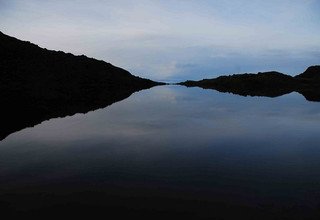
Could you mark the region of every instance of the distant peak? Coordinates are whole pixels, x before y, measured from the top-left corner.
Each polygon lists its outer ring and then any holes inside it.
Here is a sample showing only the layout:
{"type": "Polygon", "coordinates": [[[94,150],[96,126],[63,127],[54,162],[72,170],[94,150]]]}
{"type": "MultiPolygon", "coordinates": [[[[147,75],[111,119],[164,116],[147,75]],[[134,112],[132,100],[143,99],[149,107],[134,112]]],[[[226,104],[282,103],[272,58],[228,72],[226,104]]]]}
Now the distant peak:
{"type": "Polygon", "coordinates": [[[297,75],[297,77],[306,78],[316,78],[314,77],[319,78],[320,76],[320,65],[314,65],[316,66],[311,66],[306,69],[305,72],[301,73],[303,74],[297,75]]]}

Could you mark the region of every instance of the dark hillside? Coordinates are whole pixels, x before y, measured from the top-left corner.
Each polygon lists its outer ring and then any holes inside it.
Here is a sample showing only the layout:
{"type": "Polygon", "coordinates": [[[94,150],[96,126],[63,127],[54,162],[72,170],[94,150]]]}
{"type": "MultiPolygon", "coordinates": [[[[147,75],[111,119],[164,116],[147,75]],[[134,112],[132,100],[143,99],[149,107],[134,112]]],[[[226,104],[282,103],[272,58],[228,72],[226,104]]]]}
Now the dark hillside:
{"type": "Polygon", "coordinates": [[[227,92],[244,96],[260,96],[275,97],[290,93],[295,91],[301,93],[308,101],[320,101],[320,66],[311,66],[303,73],[294,77],[277,72],[274,71],[255,74],[250,73],[240,74],[236,74],[228,76],[222,76],[212,79],[206,79],[198,81],[186,81],[178,84],[189,87],[193,87],[197,86],[206,89],[213,89],[222,92],[227,92]]]}
{"type": "Polygon", "coordinates": [[[161,84],[156,82],[131,75],[128,71],[114,66],[109,63],[84,56],[85,55],[77,56],[59,51],[53,51],[41,48],[34,44],[16,39],[0,32],[0,83],[1,123],[0,140],[13,132],[28,126],[32,126],[50,118],[67,116],[77,113],[90,111],[95,109],[104,107],[129,96],[134,92],[161,84]]]}

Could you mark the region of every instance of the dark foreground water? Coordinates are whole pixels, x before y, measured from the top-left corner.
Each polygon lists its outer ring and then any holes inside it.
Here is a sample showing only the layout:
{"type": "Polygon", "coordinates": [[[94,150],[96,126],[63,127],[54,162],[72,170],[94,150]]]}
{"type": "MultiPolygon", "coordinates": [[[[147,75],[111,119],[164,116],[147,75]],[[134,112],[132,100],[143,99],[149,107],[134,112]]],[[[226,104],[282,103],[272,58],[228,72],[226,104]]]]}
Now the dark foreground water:
{"type": "Polygon", "coordinates": [[[233,219],[241,217],[265,219],[282,219],[286,217],[293,219],[320,218],[320,103],[308,102],[301,95],[293,93],[279,98],[245,97],[221,93],[211,90],[173,86],[160,86],[134,94],[129,98],[106,108],[87,113],[46,121],[32,128],[28,128],[13,134],[0,142],[0,210],[9,214],[60,216],[64,214],[88,216],[102,214],[106,217],[169,217],[233,219]]]}

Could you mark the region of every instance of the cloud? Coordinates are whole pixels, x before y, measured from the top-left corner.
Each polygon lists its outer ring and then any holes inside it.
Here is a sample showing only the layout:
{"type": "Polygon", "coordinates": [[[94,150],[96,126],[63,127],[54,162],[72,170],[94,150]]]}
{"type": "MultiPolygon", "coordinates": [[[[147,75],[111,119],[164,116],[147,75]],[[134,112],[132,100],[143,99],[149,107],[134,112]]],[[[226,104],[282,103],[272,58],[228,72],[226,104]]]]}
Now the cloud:
{"type": "Polygon", "coordinates": [[[319,2],[315,0],[301,1],[296,0],[270,1],[255,0],[251,1],[219,0],[215,1],[195,0],[184,1],[180,0],[170,1],[147,0],[135,1],[124,0],[120,1],[111,0],[107,1],[86,1],[82,0],[72,1],[44,1],[36,0],[1,2],[0,13],[0,22],[1,30],[8,34],[36,43],[43,47],[96,57],[126,68],[139,75],[156,79],[168,79],[188,77],[197,74],[201,77],[211,75],[216,71],[226,72],[238,70],[243,71],[252,71],[257,68],[252,68],[258,60],[260,64],[259,68],[263,68],[263,58],[268,67],[273,63],[275,67],[289,71],[289,63],[299,59],[292,59],[293,54],[301,51],[299,66],[295,63],[291,64],[296,68],[301,69],[320,60],[317,52],[320,44],[319,12],[319,2]],[[280,53],[288,55],[287,58],[280,56],[280,53]],[[283,66],[279,64],[278,59],[283,61],[283,66]]]}

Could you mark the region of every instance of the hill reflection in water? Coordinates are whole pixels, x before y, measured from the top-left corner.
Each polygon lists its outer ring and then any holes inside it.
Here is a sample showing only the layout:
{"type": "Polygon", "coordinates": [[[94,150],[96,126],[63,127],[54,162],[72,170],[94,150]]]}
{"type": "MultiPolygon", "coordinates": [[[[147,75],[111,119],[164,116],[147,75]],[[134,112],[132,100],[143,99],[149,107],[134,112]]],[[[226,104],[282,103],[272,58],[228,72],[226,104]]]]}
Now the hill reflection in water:
{"type": "Polygon", "coordinates": [[[210,217],[225,218],[254,216],[260,219],[281,218],[288,217],[295,219],[310,217],[317,219],[320,190],[320,158],[319,139],[320,104],[313,102],[307,102],[301,95],[294,93],[276,98],[254,97],[244,97],[207,90],[177,86],[161,86],[139,92],[122,101],[103,109],[83,114],[47,121],[35,127],[26,129],[11,135],[0,143],[0,184],[2,209],[40,214],[51,211],[58,215],[62,213],[85,215],[101,214],[107,212],[109,216],[158,216],[159,218],[177,216],[200,218],[210,217]]]}

